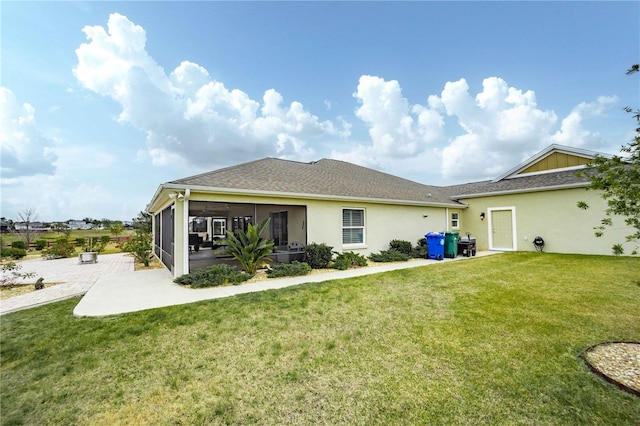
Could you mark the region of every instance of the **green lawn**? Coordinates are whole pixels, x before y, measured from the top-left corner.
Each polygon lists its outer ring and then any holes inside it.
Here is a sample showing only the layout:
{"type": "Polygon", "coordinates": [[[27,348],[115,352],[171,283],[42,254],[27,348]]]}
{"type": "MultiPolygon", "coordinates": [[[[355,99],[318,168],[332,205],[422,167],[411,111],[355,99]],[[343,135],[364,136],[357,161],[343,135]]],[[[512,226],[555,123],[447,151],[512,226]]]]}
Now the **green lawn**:
{"type": "Polygon", "coordinates": [[[640,398],[625,393],[591,374],[578,355],[588,346],[604,341],[627,340],[640,341],[640,258],[511,253],[357,278],[308,285],[101,319],[74,318],[71,313],[77,299],[1,316],[1,416],[3,424],[218,424],[475,425],[571,425],[575,424],[638,425],[640,421],[640,398]]]}

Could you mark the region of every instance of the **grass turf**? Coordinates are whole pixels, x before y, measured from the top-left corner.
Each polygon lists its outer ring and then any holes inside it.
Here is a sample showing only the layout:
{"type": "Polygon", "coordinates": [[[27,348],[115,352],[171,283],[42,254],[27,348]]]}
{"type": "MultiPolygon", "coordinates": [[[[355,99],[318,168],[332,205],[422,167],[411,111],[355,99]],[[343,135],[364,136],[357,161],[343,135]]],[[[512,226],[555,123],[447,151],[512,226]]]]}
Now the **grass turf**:
{"type": "Polygon", "coordinates": [[[580,351],[597,342],[616,340],[640,340],[640,258],[512,253],[344,280],[332,281],[99,319],[75,318],[70,314],[76,301],[67,301],[2,316],[0,323],[1,409],[2,424],[370,424],[617,424],[639,424],[640,400],[595,377],[579,358],[580,351]]]}

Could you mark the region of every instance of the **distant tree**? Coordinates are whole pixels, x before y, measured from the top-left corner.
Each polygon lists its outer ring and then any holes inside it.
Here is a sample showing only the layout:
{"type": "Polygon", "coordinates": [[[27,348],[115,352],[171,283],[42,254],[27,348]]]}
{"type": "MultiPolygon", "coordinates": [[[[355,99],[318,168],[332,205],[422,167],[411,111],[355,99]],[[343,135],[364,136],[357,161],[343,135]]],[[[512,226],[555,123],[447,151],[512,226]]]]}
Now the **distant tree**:
{"type": "Polygon", "coordinates": [[[62,234],[69,235],[69,234],[71,230],[67,224],[63,222],[56,222],[51,225],[51,230],[58,233],[62,234]]]}
{"type": "Polygon", "coordinates": [[[118,222],[113,222],[109,228],[111,233],[115,235],[116,238],[123,232],[124,228],[122,223],[117,221],[118,222]]]}
{"type": "Polygon", "coordinates": [[[2,217],[0,220],[6,224],[8,229],[7,228],[7,232],[11,233],[15,232],[15,225],[13,220],[8,218],[2,217]]]}
{"type": "MultiPolygon", "coordinates": [[[[607,209],[604,217],[601,221],[601,225],[595,228],[595,235],[598,237],[602,236],[606,228],[613,225],[612,216],[616,215],[624,217],[625,223],[635,230],[625,238],[627,242],[635,243],[635,247],[630,254],[637,254],[640,240],[640,109],[634,110],[630,107],[624,107],[625,112],[632,114],[636,122],[636,135],[633,140],[621,148],[622,152],[627,153],[625,157],[615,156],[608,158],[597,156],[588,164],[596,173],[587,174],[586,170],[579,173],[590,177],[590,189],[600,190],[603,198],[607,201],[607,209]]],[[[615,243],[612,248],[613,253],[617,255],[624,254],[622,243],[615,243]]],[[[640,64],[635,64],[627,72],[628,76],[640,71],[640,64]]],[[[590,208],[585,202],[580,201],[577,206],[584,209],[590,208]]]]}
{"type": "Polygon", "coordinates": [[[20,231],[20,234],[25,243],[27,250],[30,246],[30,245],[35,233],[32,226],[33,222],[37,219],[37,215],[34,209],[30,208],[25,208],[22,212],[18,213],[20,220],[26,227],[20,231]]]}
{"type": "Polygon", "coordinates": [[[152,215],[144,211],[140,211],[137,217],[132,219],[134,229],[139,230],[143,232],[152,233],[152,215]]]}

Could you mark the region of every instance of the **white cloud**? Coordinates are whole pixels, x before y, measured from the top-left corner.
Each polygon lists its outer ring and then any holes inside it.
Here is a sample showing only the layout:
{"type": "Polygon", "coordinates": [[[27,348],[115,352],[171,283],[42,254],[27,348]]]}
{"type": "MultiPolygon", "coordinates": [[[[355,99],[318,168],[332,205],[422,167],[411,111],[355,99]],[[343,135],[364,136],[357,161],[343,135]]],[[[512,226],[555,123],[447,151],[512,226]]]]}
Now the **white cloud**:
{"type": "Polygon", "coordinates": [[[606,145],[598,133],[588,130],[585,125],[585,119],[602,115],[618,100],[614,97],[600,97],[596,102],[579,104],[559,123],[555,111],[539,109],[534,91],[511,87],[503,79],[496,77],[485,78],[480,93],[472,95],[465,79],[446,83],[440,95],[428,95],[427,105],[410,105],[397,81],[387,81],[378,77],[365,75],[361,77],[355,96],[361,104],[355,114],[369,127],[370,143],[361,142],[345,152],[333,151],[331,157],[371,167],[382,168],[390,172],[416,176],[422,166],[426,177],[437,169],[446,182],[469,181],[493,178],[534,153],[553,143],[594,149],[606,145]]]}
{"type": "Polygon", "coordinates": [[[1,167],[1,172],[3,179],[7,179],[40,174],[48,175],[55,172],[55,163],[57,156],[54,151],[55,141],[43,134],[37,127],[35,117],[35,108],[27,103],[19,104],[13,92],[5,87],[0,87],[0,144],[2,162],[1,167]]]}
{"type": "MultiPolygon", "coordinates": [[[[483,90],[474,97],[470,95],[468,85],[465,79],[446,83],[439,100],[434,100],[434,104],[441,104],[446,113],[456,119],[464,133],[453,137],[448,145],[442,150],[442,174],[445,179],[482,179],[494,177],[506,169],[520,162],[525,157],[555,142],[560,143],[559,138],[551,138],[557,122],[557,115],[552,111],[546,111],[538,108],[535,93],[529,90],[525,92],[510,86],[503,80],[497,77],[491,77],[483,80],[483,90]]],[[[581,140],[576,140],[569,144],[577,147],[581,144],[581,140]]],[[[579,134],[575,132],[571,136],[586,137],[586,133],[579,134]]]]}
{"type": "Polygon", "coordinates": [[[360,106],[355,112],[356,116],[366,123],[369,127],[369,134],[371,138],[374,155],[402,158],[412,157],[424,151],[429,143],[435,142],[441,135],[443,120],[439,113],[432,108],[419,105],[410,106],[408,100],[403,97],[401,87],[396,80],[388,81],[376,76],[362,75],[354,97],[359,101],[360,106]]]}
{"type": "Polygon", "coordinates": [[[304,109],[298,101],[286,106],[281,95],[273,89],[265,91],[262,103],[252,99],[240,89],[229,89],[221,82],[212,79],[207,70],[199,65],[184,61],[168,75],[146,51],[146,35],[144,29],[119,14],[111,14],[106,30],[100,26],[83,28],[89,42],[82,44],[76,51],[78,63],[74,71],[76,78],[86,88],[104,96],[108,96],[122,106],[119,120],[147,132],[147,152],[156,164],[165,164],[178,156],[197,166],[210,166],[246,161],[247,157],[277,155],[295,158],[311,156],[315,151],[307,143],[320,144],[350,135],[348,127],[338,127],[329,121],[322,121],[304,109]]]}
{"type": "MultiPolygon", "coordinates": [[[[602,114],[618,100],[612,97],[578,105],[568,116],[560,120],[554,111],[537,106],[535,92],[512,87],[500,77],[485,78],[480,92],[472,94],[466,79],[446,82],[440,94],[427,96],[424,104],[412,103],[404,96],[399,82],[369,75],[361,75],[354,96],[358,104],[354,114],[366,127],[368,139],[352,135],[352,125],[340,116],[333,121],[322,121],[298,102],[285,103],[283,96],[274,89],[266,90],[261,99],[253,99],[242,90],[227,88],[223,82],[215,80],[203,66],[185,61],[168,73],[147,53],[145,30],[120,14],[111,14],[106,28],[96,26],[83,28],[88,40],[76,50],[78,63],[74,70],[77,79],[85,88],[112,99],[122,107],[117,119],[147,133],[145,150],[137,149],[137,162],[150,160],[155,165],[189,165],[201,170],[246,161],[251,158],[270,156],[307,161],[331,152],[330,156],[366,166],[401,172],[406,170],[417,171],[422,163],[431,172],[438,170],[446,181],[468,181],[494,177],[530,155],[552,143],[595,148],[604,141],[598,134],[588,129],[587,119],[602,114]],[[336,141],[344,147],[335,149],[336,141]]],[[[332,110],[332,104],[325,99],[326,110],[332,110]]]]}
{"type": "Polygon", "coordinates": [[[602,137],[596,132],[592,132],[585,129],[583,123],[584,119],[603,115],[605,111],[617,102],[618,98],[614,96],[605,97],[601,96],[594,102],[588,103],[584,102],[579,104],[571,111],[569,115],[562,120],[561,127],[552,137],[553,142],[555,143],[579,147],[591,148],[596,149],[603,144],[602,137]]]}

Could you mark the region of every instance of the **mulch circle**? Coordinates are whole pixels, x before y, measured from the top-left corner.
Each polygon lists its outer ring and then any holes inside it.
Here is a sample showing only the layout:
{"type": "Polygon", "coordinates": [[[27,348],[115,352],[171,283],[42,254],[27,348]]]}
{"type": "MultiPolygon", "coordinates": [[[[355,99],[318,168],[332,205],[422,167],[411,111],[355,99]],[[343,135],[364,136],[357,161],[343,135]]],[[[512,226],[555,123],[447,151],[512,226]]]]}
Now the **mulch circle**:
{"type": "Polygon", "coordinates": [[[636,396],[640,397],[640,342],[634,342],[625,341],[621,342],[605,342],[594,345],[586,349],[581,355],[588,367],[596,374],[619,388],[636,396]]]}

